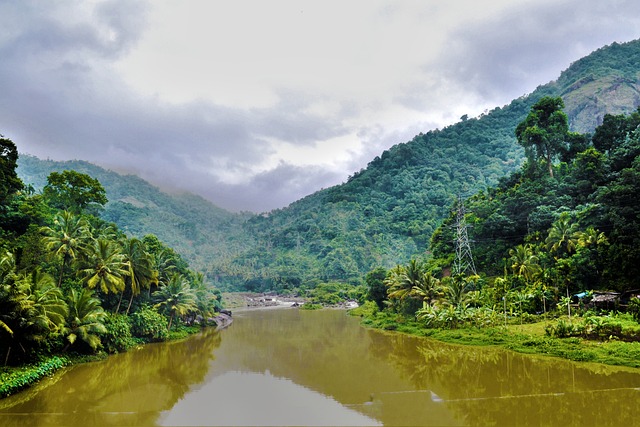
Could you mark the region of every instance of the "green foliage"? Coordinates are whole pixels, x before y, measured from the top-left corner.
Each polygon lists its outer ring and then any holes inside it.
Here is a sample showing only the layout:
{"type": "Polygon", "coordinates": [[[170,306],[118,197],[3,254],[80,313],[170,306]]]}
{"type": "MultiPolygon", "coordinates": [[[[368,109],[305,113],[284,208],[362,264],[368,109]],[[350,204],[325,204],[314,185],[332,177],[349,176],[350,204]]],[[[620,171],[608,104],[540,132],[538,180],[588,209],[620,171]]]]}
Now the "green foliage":
{"type": "Polygon", "coordinates": [[[546,163],[550,177],[553,177],[553,159],[568,151],[569,128],[567,115],[562,111],[564,104],[562,98],[545,96],[533,105],[529,114],[516,128],[515,132],[519,143],[524,147],[530,166],[535,166],[540,158],[546,163]]]}
{"type": "Polygon", "coordinates": [[[300,309],[305,310],[318,310],[323,308],[323,306],[321,303],[313,302],[307,302],[300,306],[300,309]]]}
{"type": "Polygon", "coordinates": [[[633,317],[636,322],[640,323],[640,298],[631,298],[628,309],[629,312],[633,317]]]}
{"type": "Polygon", "coordinates": [[[74,213],[79,214],[92,207],[94,212],[96,208],[105,205],[107,201],[105,189],[97,179],[93,178],[86,174],[71,170],[66,170],[60,173],[52,172],[47,179],[47,184],[43,189],[43,195],[50,205],[62,210],[68,210],[74,213]]]}
{"type": "Polygon", "coordinates": [[[86,344],[94,351],[98,349],[101,345],[100,334],[106,334],[107,330],[105,326],[108,316],[103,309],[98,298],[95,298],[93,292],[89,289],[84,288],[80,290],[71,289],[68,299],[69,310],[68,329],[67,341],[72,345],[79,339],[86,344]]]}
{"type": "Polygon", "coordinates": [[[308,296],[311,303],[327,306],[333,306],[350,300],[361,301],[362,303],[366,291],[364,287],[353,288],[353,287],[347,284],[333,282],[328,283],[321,283],[317,285],[309,291],[308,296]]]}
{"type": "Polygon", "coordinates": [[[365,281],[368,290],[366,299],[374,302],[381,311],[385,307],[384,303],[387,299],[387,289],[384,281],[387,275],[387,270],[381,267],[379,267],[366,274],[365,281]]]}
{"type": "Polygon", "coordinates": [[[140,309],[131,315],[131,331],[134,336],[142,338],[150,342],[161,341],[166,340],[168,336],[168,322],[166,318],[151,307],[145,306],[140,309]]]}
{"type": "Polygon", "coordinates": [[[131,321],[128,316],[121,314],[117,314],[109,313],[104,320],[105,332],[101,333],[100,337],[103,348],[109,353],[116,353],[124,351],[133,346],[135,342],[132,337],[131,328],[131,321]]]}
{"type": "Polygon", "coordinates": [[[9,197],[23,188],[23,183],[17,175],[16,170],[18,158],[18,151],[16,145],[10,140],[0,135],[0,207],[4,207],[5,203],[9,197]]]}
{"type": "Polygon", "coordinates": [[[43,361],[33,365],[24,366],[23,368],[10,371],[6,373],[0,371],[0,397],[6,397],[34,384],[43,378],[50,375],[59,369],[71,363],[68,358],[60,356],[51,356],[43,361]]]}

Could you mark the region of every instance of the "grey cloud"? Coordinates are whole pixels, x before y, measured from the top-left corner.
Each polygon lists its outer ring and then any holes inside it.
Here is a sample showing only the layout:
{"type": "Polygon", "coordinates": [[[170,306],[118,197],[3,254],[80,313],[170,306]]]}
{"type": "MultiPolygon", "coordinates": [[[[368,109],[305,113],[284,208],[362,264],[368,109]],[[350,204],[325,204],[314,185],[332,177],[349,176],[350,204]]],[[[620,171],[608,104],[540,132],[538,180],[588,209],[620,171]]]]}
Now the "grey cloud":
{"type": "Polygon", "coordinates": [[[209,180],[200,182],[194,181],[189,183],[190,188],[223,206],[236,211],[246,211],[263,212],[286,206],[292,202],[310,194],[309,188],[315,191],[338,184],[345,179],[342,175],[317,167],[301,167],[285,163],[281,163],[277,168],[257,175],[249,183],[238,185],[230,185],[209,180]]]}
{"type": "Polygon", "coordinates": [[[521,96],[522,87],[534,88],[558,77],[560,71],[568,67],[570,63],[598,48],[616,41],[629,41],[640,35],[640,3],[630,0],[611,2],[570,0],[546,4],[531,4],[525,7],[517,5],[488,21],[479,22],[475,25],[468,26],[454,34],[442,49],[443,55],[441,65],[431,64],[425,67],[426,74],[435,70],[436,74],[448,76],[454,83],[491,101],[506,100],[521,96]]]}
{"type": "Polygon", "coordinates": [[[110,71],[108,58],[125,49],[139,36],[136,26],[144,20],[144,9],[126,7],[120,2],[106,2],[95,11],[103,28],[94,28],[88,23],[65,24],[54,18],[68,12],[64,3],[56,3],[58,9],[36,11],[33,2],[10,8],[0,2],[1,12],[13,12],[0,17],[0,25],[14,18],[21,21],[12,38],[1,41],[0,50],[0,132],[13,139],[22,152],[55,159],[83,159],[117,171],[135,173],[159,186],[176,190],[192,190],[206,195],[215,203],[231,209],[270,209],[282,206],[308,193],[308,189],[338,183],[337,177],[319,168],[298,168],[284,163],[272,171],[256,176],[249,184],[227,185],[215,178],[219,168],[250,176],[252,166],[273,153],[268,138],[275,138],[298,144],[310,145],[331,137],[345,134],[347,130],[337,120],[303,112],[312,99],[282,93],[281,100],[274,108],[244,110],[225,107],[202,101],[178,105],[169,104],[152,97],[137,96],[110,71]],[[104,29],[113,32],[113,40],[104,41],[104,29]]]}

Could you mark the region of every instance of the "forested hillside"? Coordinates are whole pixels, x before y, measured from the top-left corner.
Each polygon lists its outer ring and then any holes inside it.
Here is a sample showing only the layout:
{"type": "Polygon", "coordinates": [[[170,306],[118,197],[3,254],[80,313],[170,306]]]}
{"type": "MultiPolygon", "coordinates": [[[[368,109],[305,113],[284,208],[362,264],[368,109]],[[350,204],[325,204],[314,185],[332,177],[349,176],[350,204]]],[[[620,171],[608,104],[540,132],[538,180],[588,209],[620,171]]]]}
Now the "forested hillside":
{"type": "Polygon", "coordinates": [[[389,267],[426,251],[432,234],[452,208],[458,194],[470,194],[496,184],[500,178],[519,169],[525,160],[523,148],[516,142],[515,127],[526,117],[532,105],[545,96],[560,96],[564,99],[570,130],[591,133],[607,114],[631,113],[640,103],[639,65],[640,41],[605,47],[576,62],[555,81],[539,87],[531,94],[475,118],[462,117],[455,125],[418,135],[411,141],[394,146],[377,157],[363,170],[357,172],[344,184],[318,192],[287,207],[250,220],[247,224],[252,234],[259,237],[258,247],[236,261],[242,271],[249,271],[254,275],[243,282],[249,287],[257,289],[296,286],[311,279],[358,281],[363,273],[377,266],[389,267]]]}
{"type": "Polygon", "coordinates": [[[154,234],[184,256],[195,269],[206,270],[213,264],[221,263],[236,256],[240,252],[253,245],[253,240],[244,232],[242,224],[250,214],[233,214],[212,204],[198,196],[186,193],[174,195],[165,193],[135,175],[122,175],[99,167],[84,161],[75,161],[59,162],[39,159],[32,156],[21,155],[18,161],[18,174],[25,183],[33,186],[37,192],[46,185],[46,178],[52,171],[74,170],[87,174],[99,180],[105,188],[108,201],[100,217],[107,221],[116,223],[120,229],[131,236],[142,237],[147,234],[154,234]]]}
{"type": "MultiPolygon", "coordinates": [[[[284,208],[260,215],[242,215],[228,213],[194,196],[167,196],[137,178],[98,171],[94,172],[104,184],[111,202],[106,206],[103,218],[117,223],[123,230],[136,234],[152,232],[171,245],[222,287],[255,290],[279,290],[315,286],[317,282],[335,280],[360,284],[363,274],[378,266],[388,268],[427,251],[432,234],[449,214],[458,195],[469,195],[497,184],[500,178],[520,169],[525,159],[524,149],[516,142],[515,127],[526,117],[531,107],[544,96],[562,96],[570,129],[581,133],[592,132],[607,114],[632,113],[640,103],[640,41],[604,47],[574,63],[555,81],[539,87],[532,93],[475,118],[464,117],[452,126],[418,135],[410,141],[397,144],[371,161],[366,168],[353,174],[344,184],[316,192],[284,208]]],[[[35,182],[24,175],[36,160],[23,158],[19,172],[26,183],[35,182]]],[[[72,167],[90,168],[87,164],[79,162],[55,166],[62,169],[72,167]]],[[[32,176],[46,177],[46,173],[28,172],[32,176]]],[[[46,162],[44,167],[55,167],[53,162],[46,162]]]]}

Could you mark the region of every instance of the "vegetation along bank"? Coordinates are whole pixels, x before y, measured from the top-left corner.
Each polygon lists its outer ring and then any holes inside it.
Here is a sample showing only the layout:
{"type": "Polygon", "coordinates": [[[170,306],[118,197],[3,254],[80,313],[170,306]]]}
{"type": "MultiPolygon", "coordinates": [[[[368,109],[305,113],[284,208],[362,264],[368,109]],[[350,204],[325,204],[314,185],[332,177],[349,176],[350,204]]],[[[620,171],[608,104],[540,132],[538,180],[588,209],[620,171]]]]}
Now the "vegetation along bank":
{"type": "Polygon", "coordinates": [[[501,346],[522,352],[547,354],[577,360],[640,367],[640,292],[637,282],[640,265],[640,200],[640,111],[627,115],[607,115],[592,135],[569,132],[561,98],[544,97],[534,105],[525,120],[518,125],[515,133],[527,156],[524,166],[496,185],[456,203],[451,214],[434,233],[427,254],[389,269],[377,268],[366,275],[368,303],[354,313],[363,316],[365,325],[431,337],[449,342],[501,346]]]}
{"type": "Polygon", "coordinates": [[[0,397],[5,397],[34,383],[58,369],[69,364],[123,351],[140,344],[184,337],[208,324],[213,324],[221,306],[220,292],[208,283],[203,274],[192,270],[179,254],[151,234],[141,238],[129,237],[114,224],[100,219],[99,215],[107,200],[104,189],[98,181],[85,174],[69,170],[51,173],[42,192],[37,195],[30,186],[25,186],[16,174],[17,148],[10,139],[0,138],[0,397]]]}

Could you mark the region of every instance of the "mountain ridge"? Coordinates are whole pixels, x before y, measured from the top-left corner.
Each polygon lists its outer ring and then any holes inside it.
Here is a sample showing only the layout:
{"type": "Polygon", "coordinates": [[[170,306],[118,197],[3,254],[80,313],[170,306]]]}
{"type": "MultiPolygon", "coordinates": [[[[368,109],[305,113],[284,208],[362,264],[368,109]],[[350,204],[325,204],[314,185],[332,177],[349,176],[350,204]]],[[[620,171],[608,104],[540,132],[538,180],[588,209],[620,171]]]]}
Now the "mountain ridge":
{"type": "Polygon", "coordinates": [[[519,168],[524,160],[524,152],[515,139],[514,131],[517,124],[524,119],[532,105],[543,96],[563,96],[571,130],[583,133],[592,132],[606,114],[630,113],[640,105],[640,40],[621,44],[615,43],[601,48],[571,64],[556,80],[540,86],[530,94],[474,118],[464,118],[452,125],[416,135],[411,141],[398,143],[374,158],[366,167],[354,173],[342,184],[317,191],[284,207],[262,214],[236,214],[189,196],[136,196],[136,186],[149,191],[142,183],[131,178],[122,178],[129,184],[110,190],[106,193],[115,195],[105,210],[105,219],[115,222],[124,230],[135,233],[152,232],[173,246],[189,260],[228,287],[252,290],[286,289],[323,280],[359,282],[364,273],[377,266],[391,267],[425,251],[432,233],[449,213],[454,199],[460,194],[477,191],[497,183],[499,179],[519,168]],[[163,221],[171,225],[172,231],[158,234],[159,225],[153,222],[163,221]]]}

